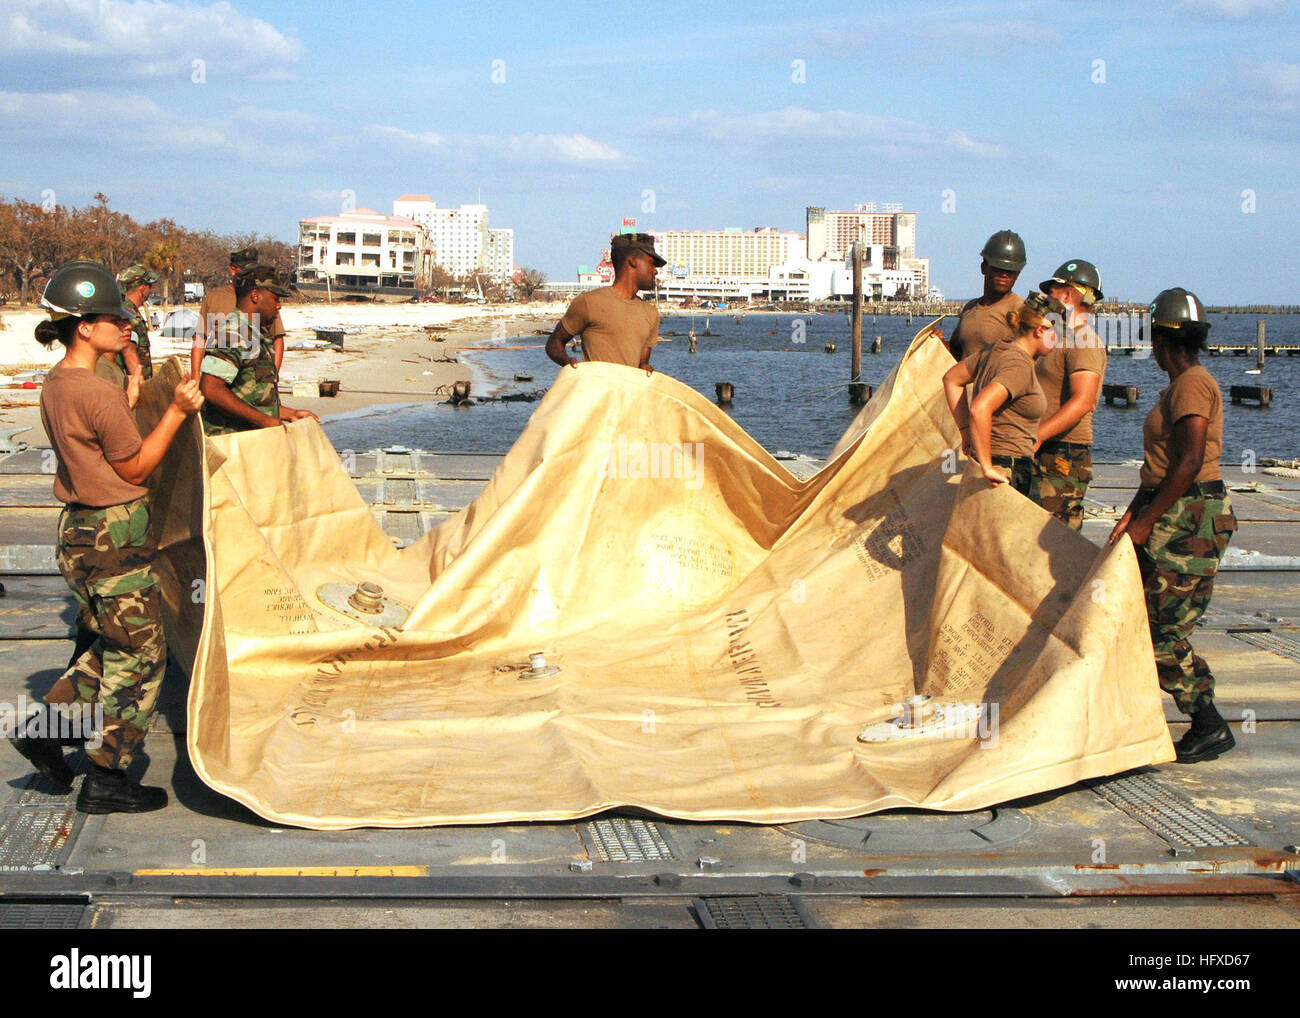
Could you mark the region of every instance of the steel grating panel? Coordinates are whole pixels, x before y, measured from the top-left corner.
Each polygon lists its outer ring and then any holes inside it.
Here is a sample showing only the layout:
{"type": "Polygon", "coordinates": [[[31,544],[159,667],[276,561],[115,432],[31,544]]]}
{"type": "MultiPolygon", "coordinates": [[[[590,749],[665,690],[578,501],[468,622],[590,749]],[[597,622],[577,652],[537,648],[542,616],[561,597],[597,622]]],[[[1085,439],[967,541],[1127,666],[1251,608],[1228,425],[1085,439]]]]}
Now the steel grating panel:
{"type": "Polygon", "coordinates": [[[1294,638],[1273,632],[1230,632],[1233,637],[1238,640],[1271,652],[1293,661],[1300,662],[1300,642],[1294,638]]]}
{"type": "Polygon", "coordinates": [[[409,451],[395,451],[383,450],[379,466],[382,473],[409,473],[413,470],[412,455],[409,451]]]}
{"type": "Polygon", "coordinates": [[[800,901],[789,896],[765,895],[702,898],[695,901],[696,914],[704,929],[807,929],[816,928],[800,901]]]}
{"type": "Polygon", "coordinates": [[[413,511],[400,511],[390,510],[385,512],[383,529],[389,536],[402,543],[410,543],[420,538],[423,533],[423,529],[419,512],[413,511]]]}
{"type": "Polygon", "coordinates": [[[58,865],[79,822],[79,816],[72,805],[62,808],[49,809],[9,806],[5,807],[0,818],[0,870],[49,870],[58,865]]]}
{"type": "Polygon", "coordinates": [[[657,825],[635,818],[611,817],[589,821],[585,826],[589,844],[600,862],[640,862],[676,859],[673,849],[657,825]]]}
{"type": "Polygon", "coordinates": [[[1200,848],[1252,846],[1256,843],[1230,827],[1215,815],[1198,807],[1189,799],[1161,785],[1145,774],[1135,774],[1090,783],[1093,790],[1117,808],[1131,816],[1170,844],[1177,854],[1200,848]]]}
{"type": "Polygon", "coordinates": [[[72,930],[80,928],[87,906],[84,901],[51,900],[35,901],[10,901],[0,900],[0,930],[72,930]]]}
{"type": "MultiPolygon", "coordinates": [[[[48,810],[61,809],[72,804],[74,788],[66,788],[39,771],[32,774],[25,785],[17,794],[10,805],[15,806],[44,808],[48,810]]],[[[79,770],[81,755],[79,751],[66,757],[68,763],[74,770],[79,770]]]]}
{"type": "Polygon", "coordinates": [[[383,501],[389,504],[412,505],[417,499],[418,494],[416,478],[411,477],[384,478],[383,491],[383,501]]]}

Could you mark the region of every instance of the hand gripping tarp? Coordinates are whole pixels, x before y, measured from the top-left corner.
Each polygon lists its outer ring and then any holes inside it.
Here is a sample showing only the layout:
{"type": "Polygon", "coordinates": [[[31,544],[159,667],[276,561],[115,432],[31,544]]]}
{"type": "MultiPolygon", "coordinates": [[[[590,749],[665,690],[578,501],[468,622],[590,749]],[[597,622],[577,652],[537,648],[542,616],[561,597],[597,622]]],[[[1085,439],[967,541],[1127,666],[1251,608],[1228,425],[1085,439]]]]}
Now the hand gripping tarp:
{"type": "MultiPolygon", "coordinates": [[[[939,382],[951,359],[939,342],[918,339],[815,477],[800,482],[719,409],[671,377],[598,362],[563,371],[477,500],[402,552],[382,532],[315,422],[207,440],[201,470],[194,424],[160,471],[158,519],[173,650],[192,666],[187,739],[193,765],[206,784],[275,822],[327,829],[573,819],[623,805],[678,818],[770,823],[838,818],[898,807],[966,811],[1171,758],[1134,552],[1127,539],[1100,551],[1005,485],[994,489],[952,451],[960,444],[939,382]],[[354,620],[317,597],[325,584],[353,586],[378,582],[399,615],[383,628],[354,620]],[[900,704],[918,693],[932,698],[907,717],[900,704]],[[533,677],[532,652],[559,671],[533,677]]],[[[158,413],[181,371],[171,361],[143,414],[158,413]]]]}

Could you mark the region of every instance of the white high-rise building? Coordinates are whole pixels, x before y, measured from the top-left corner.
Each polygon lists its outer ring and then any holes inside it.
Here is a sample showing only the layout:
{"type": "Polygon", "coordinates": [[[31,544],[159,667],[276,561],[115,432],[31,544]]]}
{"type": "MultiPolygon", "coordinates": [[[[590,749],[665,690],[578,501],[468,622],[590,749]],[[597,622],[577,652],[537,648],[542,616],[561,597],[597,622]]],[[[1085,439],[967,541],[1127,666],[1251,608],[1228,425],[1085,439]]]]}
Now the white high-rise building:
{"type": "Polygon", "coordinates": [[[667,263],[660,274],[678,279],[695,278],[703,279],[724,278],[739,281],[766,281],[773,267],[782,265],[801,253],[801,238],[799,234],[768,228],[745,231],[737,227],[718,230],[672,231],[652,231],[657,250],[667,263]]]}
{"type": "Polygon", "coordinates": [[[480,272],[502,282],[508,281],[513,275],[514,240],[512,229],[490,229],[488,206],[480,204],[463,205],[458,208],[439,208],[429,196],[421,194],[407,194],[393,202],[394,215],[413,220],[424,228],[426,246],[431,253],[431,261],[456,277],[480,272]]]}

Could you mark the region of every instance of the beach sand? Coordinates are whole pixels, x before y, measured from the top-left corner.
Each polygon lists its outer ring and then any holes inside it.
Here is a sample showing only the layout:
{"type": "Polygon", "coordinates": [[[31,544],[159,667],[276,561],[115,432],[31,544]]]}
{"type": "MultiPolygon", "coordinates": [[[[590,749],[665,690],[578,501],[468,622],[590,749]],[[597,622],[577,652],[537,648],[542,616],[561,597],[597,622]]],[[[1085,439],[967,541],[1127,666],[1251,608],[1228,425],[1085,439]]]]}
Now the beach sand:
{"type": "MultiPolygon", "coordinates": [[[[561,303],[468,305],[388,303],[287,303],[283,307],[287,346],[281,370],[282,382],[334,379],[341,383],[336,397],[301,397],[282,392],[282,404],[315,412],[325,421],[375,405],[445,400],[452,383],[470,379],[475,395],[493,395],[510,381],[492,374],[490,354],[480,354],[471,362],[461,352],[485,341],[498,346],[508,337],[523,336],[518,345],[544,344],[546,338],[531,334],[543,328],[548,333],[567,307],[561,303]],[[315,341],[315,328],[345,331],[343,351],[300,348],[315,341]]],[[[0,309],[0,376],[0,406],[0,430],[31,428],[16,438],[31,445],[49,444],[38,417],[39,389],[21,389],[9,380],[20,371],[54,366],[62,356],[61,346],[49,351],[34,341],[33,328],[46,315],[34,307],[24,310],[0,309]]],[[[188,364],[190,347],[186,341],[161,338],[155,328],[151,333],[151,348],[155,361],[178,352],[188,364]]],[[[161,324],[163,308],[151,309],[161,324]]]]}

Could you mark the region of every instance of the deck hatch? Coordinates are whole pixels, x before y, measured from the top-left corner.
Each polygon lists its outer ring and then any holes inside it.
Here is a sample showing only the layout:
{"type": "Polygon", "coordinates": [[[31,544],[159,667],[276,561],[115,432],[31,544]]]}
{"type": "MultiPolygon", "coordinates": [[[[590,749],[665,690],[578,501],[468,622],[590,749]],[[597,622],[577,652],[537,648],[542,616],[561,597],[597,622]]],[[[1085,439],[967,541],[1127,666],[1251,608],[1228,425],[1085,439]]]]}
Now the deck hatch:
{"type": "Polygon", "coordinates": [[[641,862],[676,859],[671,845],[657,825],[638,818],[608,817],[587,822],[584,828],[589,848],[600,862],[641,862]]]}
{"type": "Polygon", "coordinates": [[[1194,849],[1216,847],[1251,846],[1255,843],[1230,827],[1219,818],[1195,805],[1190,799],[1161,785],[1145,774],[1134,774],[1090,783],[1094,792],[1145,826],[1170,844],[1176,854],[1184,854],[1194,849]]]}
{"type": "Polygon", "coordinates": [[[790,896],[766,895],[751,895],[731,897],[712,897],[695,899],[695,911],[701,925],[707,929],[812,929],[815,925],[799,900],[790,896]]]}

